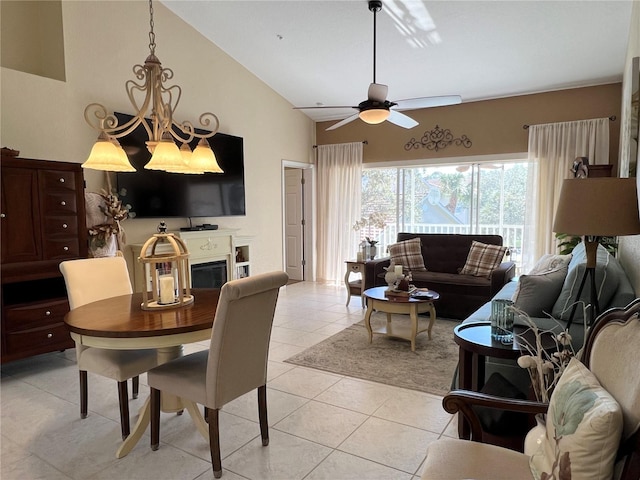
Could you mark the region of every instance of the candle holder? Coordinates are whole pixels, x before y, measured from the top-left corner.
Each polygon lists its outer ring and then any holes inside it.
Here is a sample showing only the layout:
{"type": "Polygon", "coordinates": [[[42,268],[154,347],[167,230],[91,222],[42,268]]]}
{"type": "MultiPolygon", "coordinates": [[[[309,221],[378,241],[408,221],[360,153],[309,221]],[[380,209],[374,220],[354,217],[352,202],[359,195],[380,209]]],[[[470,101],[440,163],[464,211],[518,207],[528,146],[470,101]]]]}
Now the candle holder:
{"type": "Polygon", "coordinates": [[[164,229],[160,229],[160,233],[154,234],[143,246],[138,261],[143,264],[144,279],[143,300],[141,306],[143,310],[166,309],[178,307],[194,303],[194,298],[190,291],[190,272],[188,262],[189,253],[184,242],[173,234],[165,233],[164,229]]]}

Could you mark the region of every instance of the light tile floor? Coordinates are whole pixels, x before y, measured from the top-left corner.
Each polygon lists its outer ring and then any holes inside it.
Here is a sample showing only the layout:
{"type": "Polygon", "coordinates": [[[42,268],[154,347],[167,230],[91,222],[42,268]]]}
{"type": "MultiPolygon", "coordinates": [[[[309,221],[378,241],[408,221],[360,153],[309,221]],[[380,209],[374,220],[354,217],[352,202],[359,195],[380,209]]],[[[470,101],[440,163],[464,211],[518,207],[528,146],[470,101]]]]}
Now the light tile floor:
{"type": "MultiPolygon", "coordinates": [[[[256,393],[252,392],[225,406],[220,414],[223,479],[333,480],[350,479],[416,479],[420,475],[427,445],[442,436],[456,436],[456,420],[442,409],[440,397],[291,365],[283,362],[287,358],[361,320],[364,314],[358,297],[354,297],[349,307],[345,306],[346,293],[342,287],[303,282],[284,287],[280,294],[271,342],[268,375],[268,409],[270,428],[270,445],[262,448],[258,423],[256,393]]],[[[208,445],[195,430],[188,415],[162,414],[161,447],[155,452],[150,450],[148,431],[129,455],[119,461],[114,454],[121,441],[116,382],[89,374],[89,415],[84,421],[79,418],[79,385],[74,349],[35,357],[3,365],[0,387],[1,479],[6,480],[40,479],[187,479],[208,480],[213,478],[208,445]]],[[[133,422],[148,393],[146,376],[142,376],[140,398],[130,401],[133,422]]],[[[207,348],[207,343],[185,345],[185,353],[207,348]]]]}

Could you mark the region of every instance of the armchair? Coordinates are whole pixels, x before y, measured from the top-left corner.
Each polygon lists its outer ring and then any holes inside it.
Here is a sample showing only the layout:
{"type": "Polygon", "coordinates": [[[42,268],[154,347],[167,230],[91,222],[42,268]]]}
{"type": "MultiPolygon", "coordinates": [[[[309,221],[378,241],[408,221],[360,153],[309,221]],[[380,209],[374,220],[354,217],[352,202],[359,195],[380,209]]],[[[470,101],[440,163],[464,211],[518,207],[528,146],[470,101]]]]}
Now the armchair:
{"type": "MultiPolygon", "coordinates": [[[[462,413],[470,424],[472,440],[442,439],[431,444],[428,448],[422,476],[422,480],[431,479],[527,479],[540,478],[541,471],[549,471],[540,465],[552,465],[568,468],[573,478],[613,478],[627,480],[640,478],[640,373],[637,368],[640,361],[640,299],[636,299],[625,308],[613,308],[601,315],[589,332],[581,359],[583,363],[573,359],[569,367],[579,373],[576,377],[570,376],[568,367],[560,381],[572,386],[586,378],[580,385],[596,402],[582,412],[578,404],[567,402],[567,391],[558,384],[549,404],[500,398],[476,392],[453,391],[443,399],[443,406],[448,413],[462,413]],[[537,427],[528,435],[524,453],[484,443],[481,424],[474,412],[473,405],[531,413],[547,413],[547,427],[537,427]],[[593,436],[566,444],[558,443],[562,441],[572,442],[572,437],[583,433],[583,424],[588,428],[605,426],[599,438],[593,436]],[[560,456],[549,460],[549,449],[545,450],[545,442],[560,450],[560,456]],[[594,412],[605,403],[609,410],[601,409],[602,416],[594,419],[594,412]],[[577,423],[568,428],[567,416],[572,416],[577,423]],[[583,448],[596,449],[592,456],[584,453],[583,448]],[[537,477],[533,475],[532,469],[536,470],[537,477]]],[[[561,475],[552,478],[572,478],[561,475]]]]}

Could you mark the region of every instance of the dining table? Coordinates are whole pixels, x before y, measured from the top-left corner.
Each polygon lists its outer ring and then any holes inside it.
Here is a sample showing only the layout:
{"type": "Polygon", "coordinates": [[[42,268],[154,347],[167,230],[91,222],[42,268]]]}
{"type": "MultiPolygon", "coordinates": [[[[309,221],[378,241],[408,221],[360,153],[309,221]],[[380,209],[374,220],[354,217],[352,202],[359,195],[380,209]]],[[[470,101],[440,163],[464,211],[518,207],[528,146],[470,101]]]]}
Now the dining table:
{"type": "MultiPolygon", "coordinates": [[[[194,299],[193,303],[149,310],[142,310],[143,297],[141,292],[108,298],[83,305],[68,312],[64,319],[73,340],[78,344],[88,347],[119,350],[138,349],[157,349],[158,365],[182,356],[184,344],[209,340],[221,289],[190,289],[194,299]]],[[[162,395],[162,412],[182,412],[185,408],[189,413],[197,429],[208,442],[208,427],[202,415],[194,402],[168,395],[162,395]]],[[[147,398],[140,411],[138,419],[129,436],[125,439],[116,452],[116,457],[121,458],[127,455],[135,446],[150,423],[150,398],[147,398]]]]}

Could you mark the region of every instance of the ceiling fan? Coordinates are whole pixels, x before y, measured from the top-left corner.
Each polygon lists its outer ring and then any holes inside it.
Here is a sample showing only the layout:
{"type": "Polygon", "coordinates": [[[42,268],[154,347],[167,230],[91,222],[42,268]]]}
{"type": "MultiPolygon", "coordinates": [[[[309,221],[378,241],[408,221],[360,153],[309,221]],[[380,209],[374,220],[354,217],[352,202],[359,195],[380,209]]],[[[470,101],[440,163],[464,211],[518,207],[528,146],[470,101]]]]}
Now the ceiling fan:
{"type": "Polygon", "coordinates": [[[373,14],[373,82],[369,85],[367,100],[361,102],[356,106],[329,106],[293,107],[297,109],[344,108],[352,108],[357,109],[358,113],[348,117],[330,126],[325,130],[334,130],[359,118],[369,124],[379,124],[386,120],[401,127],[409,129],[417,126],[418,122],[399,111],[458,104],[461,103],[461,97],[457,95],[424,97],[394,101],[387,100],[388,86],[383,84],[376,83],[376,15],[382,8],[382,0],[369,0],[368,8],[373,14]]]}

